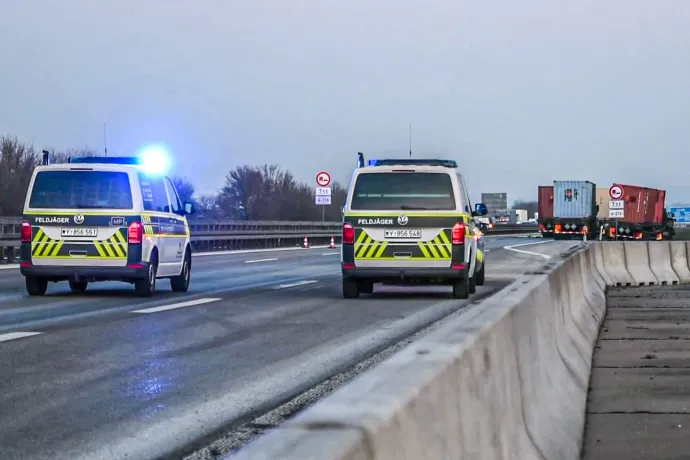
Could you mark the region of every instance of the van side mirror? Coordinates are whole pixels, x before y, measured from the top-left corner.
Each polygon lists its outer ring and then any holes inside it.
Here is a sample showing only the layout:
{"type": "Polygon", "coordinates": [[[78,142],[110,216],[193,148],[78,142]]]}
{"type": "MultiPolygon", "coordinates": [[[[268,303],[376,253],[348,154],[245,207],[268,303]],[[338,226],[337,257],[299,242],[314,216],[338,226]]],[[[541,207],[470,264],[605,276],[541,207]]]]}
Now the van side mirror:
{"type": "Polygon", "coordinates": [[[479,203],[475,205],[475,210],[473,213],[474,216],[484,216],[488,214],[488,210],[487,206],[483,203],[479,203]]]}
{"type": "Polygon", "coordinates": [[[195,213],[195,206],[193,202],[185,202],[184,207],[184,212],[186,215],[190,215],[195,213]]]}

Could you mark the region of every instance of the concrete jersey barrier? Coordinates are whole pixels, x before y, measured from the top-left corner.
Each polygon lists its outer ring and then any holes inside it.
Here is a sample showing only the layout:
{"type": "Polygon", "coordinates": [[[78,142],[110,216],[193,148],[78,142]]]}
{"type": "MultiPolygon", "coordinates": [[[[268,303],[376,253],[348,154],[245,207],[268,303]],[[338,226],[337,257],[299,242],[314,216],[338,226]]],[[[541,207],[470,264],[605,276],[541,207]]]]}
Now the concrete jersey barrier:
{"type": "Polygon", "coordinates": [[[297,416],[248,445],[230,458],[238,460],[282,459],[383,460],[454,459],[509,460],[579,460],[584,427],[586,403],[593,350],[606,309],[605,292],[607,286],[688,283],[690,279],[688,245],[684,242],[648,242],[594,242],[581,245],[571,254],[519,279],[495,295],[370,370],[297,416]]]}

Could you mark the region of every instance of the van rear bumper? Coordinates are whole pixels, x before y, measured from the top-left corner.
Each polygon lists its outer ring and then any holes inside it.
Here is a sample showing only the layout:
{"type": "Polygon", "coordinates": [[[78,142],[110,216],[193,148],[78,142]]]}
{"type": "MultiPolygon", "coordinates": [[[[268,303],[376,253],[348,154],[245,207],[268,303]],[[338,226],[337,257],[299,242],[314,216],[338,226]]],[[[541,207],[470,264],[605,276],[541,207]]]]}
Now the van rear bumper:
{"type": "Polygon", "coordinates": [[[142,262],[135,265],[120,267],[57,266],[35,265],[20,265],[20,271],[23,276],[38,276],[47,278],[54,281],[66,280],[97,281],[117,280],[125,281],[148,278],[148,263],[142,262]]]}
{"type": "Polygon", "coordinates": [[[372,268],[368,267],[358,268],[359,267],[350,268],[342,267],[342,277],[348,279],[361,279],[385,281],[424,280],[460,280],[466,278],[468,270],[467,266],[463,264],[461,268],[442,267],[414,268],[372,268]]]}

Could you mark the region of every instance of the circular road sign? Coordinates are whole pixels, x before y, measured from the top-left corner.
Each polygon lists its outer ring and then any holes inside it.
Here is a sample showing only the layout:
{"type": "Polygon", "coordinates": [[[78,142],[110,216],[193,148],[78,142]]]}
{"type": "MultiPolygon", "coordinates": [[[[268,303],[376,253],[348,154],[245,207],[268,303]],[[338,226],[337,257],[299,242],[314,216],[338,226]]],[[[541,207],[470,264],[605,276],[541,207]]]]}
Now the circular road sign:
{"type": "Polygon", "coordinates": [[[331,181],[331,177],[329,173],[325,171],[320,171],[316,176],[316,184],[321,187],[326,187],[330,185],[331,181]]]}
{"type": "Polygon", "coordinates": [[[615,184],[610,187],[609,192],[610,198],[614,200],[619,200],[623,198],[624,192],[623,187],[617,184],[615,184]]]}

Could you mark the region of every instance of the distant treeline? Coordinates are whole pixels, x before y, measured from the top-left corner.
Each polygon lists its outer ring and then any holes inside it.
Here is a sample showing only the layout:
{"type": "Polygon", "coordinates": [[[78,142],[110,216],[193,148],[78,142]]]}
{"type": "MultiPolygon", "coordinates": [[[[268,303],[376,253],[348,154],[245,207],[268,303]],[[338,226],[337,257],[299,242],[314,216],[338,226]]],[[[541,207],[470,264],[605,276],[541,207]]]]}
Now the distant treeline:
{"type": "MultiPolygon", "coordinates": [[[[286,221],[320,221],[322,217],[322,207],[315,204],[314,186],[303,182],[297,181],[291,173],[283,170],[277,165],[266,165],[258,166],[248,165],[234,166],[230,165],[224,185],[215,195],[197,196],[195,186],[185,177],[172,177],[182,201],[195,201],[197,209],[195,219],[266,220],[286,221]]],[[[41,163],[41,153],[31,145],[19,142],[15,137],[0,137],[0,216],[21,216],[28,185],[34,168],[41,163]]],[[[325,221],[341,221],[341,209],[345,200],[347,190],[335,181],[332,185],[332,204],[325,207],[325,221]]],[[[88,148],[55,152],[51,159],[52,163],[66,162],[69,157],[90,156],[99,156],[94,151],[88,148]]]]}

